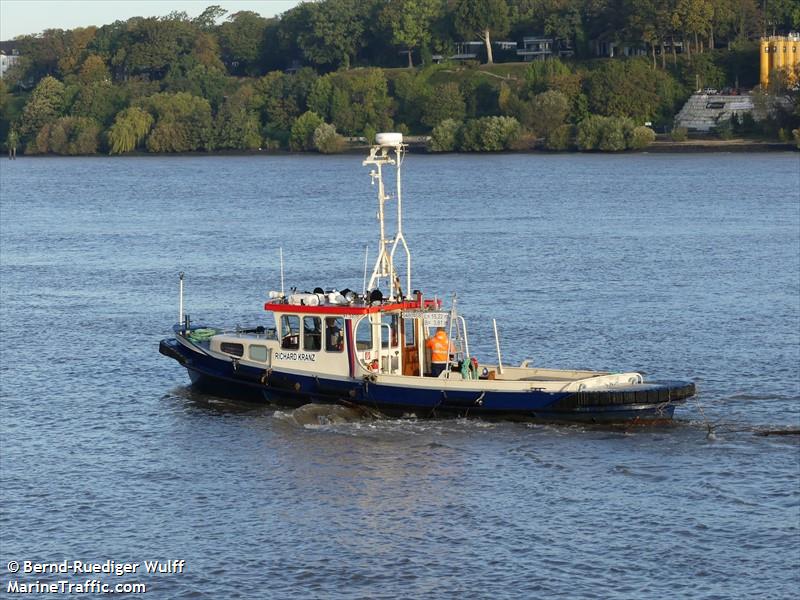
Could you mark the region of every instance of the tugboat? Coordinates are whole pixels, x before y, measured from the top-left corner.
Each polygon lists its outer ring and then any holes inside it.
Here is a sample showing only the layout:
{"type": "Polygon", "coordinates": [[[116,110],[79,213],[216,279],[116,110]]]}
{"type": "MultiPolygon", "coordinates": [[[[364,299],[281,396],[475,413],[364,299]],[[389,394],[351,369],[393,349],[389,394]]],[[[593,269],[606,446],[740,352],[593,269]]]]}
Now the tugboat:
{"type": "Polygon", "coordinates": [[[281,291],[271,291],[263,308],[274,316],[274,326],[229,330],[192,324],[183,309],[183,273],[180,277],[179,323],[173,327],[174,337],[160,341],[160,352],[186,367],[193,385],[219,395],[286,406],[297,406],[309,403],[341,404],[393,416],[461,416],[535,420],[552,422],[655,423],[670,421],[676,406],[695,394],[694,383],[683,381],[646,381],[640,373],[549,369],[529,366],[527,360],[517,367],[503,364],[495,325],[496,364],[480,364],[471,354],[466,322],[456,309],[456,298],[446,310],[440,299],[427,297],[412,287],[411,254],[403,232],[401,170],[406,149],[401,133],[380,133],[362,165],[370,166],[372,182],[377,185],[379,233],[378,256],[367,284],[359,291],[315,288],[312,292],[284,291],[281,262],[281,291]],[[394,235],[388,236],[386,202],[393,199],[397,207],[394,235]],[[384,183],[384,169],[394,166],[396,191],[390,197],[384,183]],[[396,259],[404,268],[404,282],[396,269],[396,259]]]}

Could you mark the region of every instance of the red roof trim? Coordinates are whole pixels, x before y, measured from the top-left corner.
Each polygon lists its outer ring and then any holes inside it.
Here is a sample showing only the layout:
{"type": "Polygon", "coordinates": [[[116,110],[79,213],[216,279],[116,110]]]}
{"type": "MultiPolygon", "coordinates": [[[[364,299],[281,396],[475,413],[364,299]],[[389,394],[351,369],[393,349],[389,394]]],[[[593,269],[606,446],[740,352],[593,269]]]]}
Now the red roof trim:
{"type": "MultiPolygon", "coordinates": [[[[361,315],[373,313],[401,310],[419,309],[419,302],[415,300],[396,303],[386,304],[364,307],[356,307],[345,305],[324,305],[316,306],[296,305],[277,302],[266,302],[264,308],[268,311],[284,313],[321,314],[352,315],[361,315]]],[[[423,305],[427,308],[437,308],[441,306],[441,302],[432,300],[424,300],[423,305]]]]}

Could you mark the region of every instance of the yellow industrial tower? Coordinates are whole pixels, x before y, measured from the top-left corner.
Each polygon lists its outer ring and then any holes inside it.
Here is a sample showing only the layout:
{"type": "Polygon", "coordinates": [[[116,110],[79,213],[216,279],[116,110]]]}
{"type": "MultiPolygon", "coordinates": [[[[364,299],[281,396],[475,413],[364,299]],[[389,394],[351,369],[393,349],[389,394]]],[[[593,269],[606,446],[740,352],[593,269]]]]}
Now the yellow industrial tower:
{"type": "Polygon", "coordinates": [[[772,36],[760,38],[760,84],[764,88],[768,85],[770,73],[778,69],[793,70],[800,62],[800,34],[791,33],[787,36],[772,36]]]}

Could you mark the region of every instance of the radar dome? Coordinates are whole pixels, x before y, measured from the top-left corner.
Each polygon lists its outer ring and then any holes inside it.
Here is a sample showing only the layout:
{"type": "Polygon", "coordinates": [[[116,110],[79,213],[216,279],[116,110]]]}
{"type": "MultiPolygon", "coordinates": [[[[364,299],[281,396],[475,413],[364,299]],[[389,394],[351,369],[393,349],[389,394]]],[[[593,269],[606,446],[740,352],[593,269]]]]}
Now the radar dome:
{"type": "Polygon", "coordinates": [[[399,145],[403,143],[403,133],[383,132],[385,133],[377,133],[375,137],[376,143],[381,146],[395,146],[399,145]]]}

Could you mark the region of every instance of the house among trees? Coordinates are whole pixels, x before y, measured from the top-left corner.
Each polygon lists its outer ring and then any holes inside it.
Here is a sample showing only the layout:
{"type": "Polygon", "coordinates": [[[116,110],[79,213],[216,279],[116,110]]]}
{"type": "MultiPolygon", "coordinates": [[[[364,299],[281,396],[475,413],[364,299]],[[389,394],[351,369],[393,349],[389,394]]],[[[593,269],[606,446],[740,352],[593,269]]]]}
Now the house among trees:
{"type": "Polygon", "coordinates": [[[14,41],[7,41],[3,42],[0,42],[0,79],[2,79],[6,71],[19,62],[20,56],[18,50],[15,46],[16,45],[14,41]]]}
{"type": "Polygon", "coordinates": [[[524,61],[541,60],[554,56],[561,57],[570,57],[574,55],[574,51],[568,41],[555,39],[550,37],[534,36],[527,36],[523,38],[523,47],[516,50],[516,55],[524,61]]]}
{"type": "MultiPolygon", "coordinates": [[[[455,43],[456,53],[446,58],[448,60],[459,61],[478,60],[482,61],[486,59],[485,43],[482,41],[464,41],[455,43]]],[[[504,57],[513,56],[517,49],[517,42],[511,41],[491,41],[494,55],[502,60],[504,57]]],[[[437,63],[446,59],[443,55],[435,55],[431,58],[437,63]]]]}
{"type": "Polygon", "coordinates": [[[647,56],[647,50],[640,46],[602,39],[596,39],[591,41],[591,46],[593,55],[599,57],[608,57],[610,58],[623,56],[627,57],[638,56],[647,56]]]}
{"type": "Polygon", "coordinates": [[[461,61],[468,60],[477,60],[479,54],[484,44],[482,41],[469,41],[467,42],[457,42],[455,54],[450,56],[449,60],[461,61]]]}

